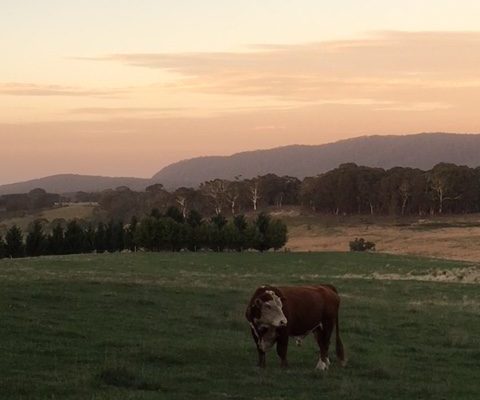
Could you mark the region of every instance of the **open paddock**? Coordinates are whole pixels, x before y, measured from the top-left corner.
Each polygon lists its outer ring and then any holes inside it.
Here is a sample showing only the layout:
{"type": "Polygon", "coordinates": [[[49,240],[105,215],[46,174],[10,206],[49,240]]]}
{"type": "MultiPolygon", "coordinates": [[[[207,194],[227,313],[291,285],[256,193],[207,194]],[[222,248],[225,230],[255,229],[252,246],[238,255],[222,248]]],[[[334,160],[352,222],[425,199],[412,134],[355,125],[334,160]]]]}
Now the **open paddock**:
{"type": "Polygon", "coordinates": [[[476,277],[480,268],[476,264],[380,254],[326,253],[197,253],[136,253],[46,257],[0,261],[0,391],[2,399],[269,399],[476,399],[480,390],[478,371],[480,352],[480,284],[476,277]],[[264,283],[297,285],[332,282],[341,293],[340,327],[349,360],[348,366],[342,369],[335,361],[326,374],[315,370],[317,354],[313,338],[307,338],[301,348],[290,342],[288,370],[281,370],[274,350],[268,354],[266,371],[256,368],[256,352],[244,315],[246,305],[255,287],[264,283]]]}

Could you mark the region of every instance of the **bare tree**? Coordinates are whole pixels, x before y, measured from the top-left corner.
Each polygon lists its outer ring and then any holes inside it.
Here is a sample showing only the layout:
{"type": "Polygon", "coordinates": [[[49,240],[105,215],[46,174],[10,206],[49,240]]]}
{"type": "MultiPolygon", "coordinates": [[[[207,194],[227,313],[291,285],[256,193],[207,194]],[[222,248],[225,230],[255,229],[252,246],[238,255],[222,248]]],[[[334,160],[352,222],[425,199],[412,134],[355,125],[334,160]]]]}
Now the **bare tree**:
{"type": "Polygon", "coordinates": [[[186,218],[189,206],[190,208],[191,206],[191,201],[195,195],[195,190],[191,188],[181,187],[174,192],[175,197],[175,201],[179,206],[181,211],[184,218],[186,218]]]}
{"type": "Polygon", "coordinates": [[[187,212],[187,201],[186,197],[177,195],[176,200],[177,203],[180,207],[183,217],[184,218],[186,218],[187,212]]]}
{"type": "Polygon", "coordinates": [[[255,178],[250,181],[249,187],[250,193],[250,198],[252,202],[254,211],[258,210],[257,209],[259,199],[261,198],[259,192],[259,178],[255,178]]]}
{"type": "Polygon", "coordinates": [[[435,194],[438,198],[439,204],[439,206],[438,210],[439,214],[442,214],[443,210],[443,205],[445,198],[444,193],[445,195],[446,184],[442,178],[438,176],[433,176],[430,181],[430,187],[435,194]]]}
{"type": "Polygon", "coordinates": [[[443,213],[443,208],[445,200],[457,200],[461,198],[461,194],[455,195],[453,185],[455,178],[453,174],[456,166],[451,164],[440,163],[435,166],[431,171],[429,180],[430,184],[430,188],[438,200],[438,213],[441,214],[443,213]]]}
{"type": "Polygon", "coordinates": [[[224,204],[226,196],[226,182],[221,179],[213,179],[215,180],[208,181],[201,184],[201,189],[212,202],[216,215],[221,214],[224,204]]]}
{"type": "Polygon", "coordinates": [[[236,209],[237,201],[240,195],[239,186],[238,182],[227,182],[225,194],[225,198],[229,205],[230,205],[232,216],[235,216],[236,213],[236,209]]]}
{"type": "Polygon", "coordinates": [[[402,202],[401,211],[401,215],[403,216],[405,212],[406,205],[408,201],[408,200],[411,196],[411,186],[407,180],[403,180],[399,187],[399,191],[402,202]]]}

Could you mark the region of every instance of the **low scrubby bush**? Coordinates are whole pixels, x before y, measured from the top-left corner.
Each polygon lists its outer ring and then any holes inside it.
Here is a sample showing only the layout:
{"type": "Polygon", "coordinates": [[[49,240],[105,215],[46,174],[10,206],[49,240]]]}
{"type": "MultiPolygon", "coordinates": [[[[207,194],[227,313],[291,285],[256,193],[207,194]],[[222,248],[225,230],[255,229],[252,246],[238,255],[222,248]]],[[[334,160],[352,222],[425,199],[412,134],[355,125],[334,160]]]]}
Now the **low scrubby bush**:
{"type": "Polygon", "coordinates": [[[363,238],[357,238],[353,241],[350,241],[349,245],[350,247],[350,251],[374,251],[375,249],[375,243],[370,241],[365,241],[365,239],[363,238]]]}

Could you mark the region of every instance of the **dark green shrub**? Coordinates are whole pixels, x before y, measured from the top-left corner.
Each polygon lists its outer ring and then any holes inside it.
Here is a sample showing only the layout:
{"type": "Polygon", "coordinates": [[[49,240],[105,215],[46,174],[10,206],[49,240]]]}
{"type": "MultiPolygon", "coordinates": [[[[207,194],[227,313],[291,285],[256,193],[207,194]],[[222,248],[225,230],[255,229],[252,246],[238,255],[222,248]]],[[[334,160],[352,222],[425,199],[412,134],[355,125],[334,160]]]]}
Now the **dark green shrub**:
{"type": "Polygon", "coordinates": [[[357,251],[361,252],[366,251],[375,251],[375,243],[373,242],[367,241],[366,242],[364,238],[357,238],[353,241],[350,241],[349,245],[350,247],[350,251],[357,251]]]}
{"type": "Polygon", "coordinates": [[[170,206],[167,210],[165,214],[165,216],[170,218],[177,222],[178,223],[184,223],[185,221],[185,219],[182,213],[178,208],[174,206],[170,206]]]}
{"type": "Polygon", "coordinates": [[[47,244],[48,244],[46,235],[44,234],[43,227],[41,221],[35,220],[26,238],[26,255],[31,257],[35,256],[39,256],[45,254],[47,249],[47,244]]]}
{"type": "Polygon", "coordinates": [[[25,247],[23,241],[23,235],[21,229],[14,224],[6,233],[5,241],[6,243],[5,248],[5,252],[7,257],[17,258],[20,257],[24,257],[25,253],[25,247]]]}
{"type": "Polygon", "coordinates": [[[64,241],[64,230],[61,224],[57,223],[54,227],[51,234],[48,237],[48,254],[60,255],[64,253],[65,244],[64,241]]]}
{"type": "Polygon", "coordinates": [[[67,254],[78,254],[84,252],[85,242],[85,233],[82,227],[77,220],[71,220],[67,225],[64,236],[64,249],[67,254]]]}
{"type": "Polygon", "coordinates": [[[1,235],[0,236],[0,259],[5,257],[5,251],[6,253],[5,246],[6,246],[4,241],[1,235]]]}

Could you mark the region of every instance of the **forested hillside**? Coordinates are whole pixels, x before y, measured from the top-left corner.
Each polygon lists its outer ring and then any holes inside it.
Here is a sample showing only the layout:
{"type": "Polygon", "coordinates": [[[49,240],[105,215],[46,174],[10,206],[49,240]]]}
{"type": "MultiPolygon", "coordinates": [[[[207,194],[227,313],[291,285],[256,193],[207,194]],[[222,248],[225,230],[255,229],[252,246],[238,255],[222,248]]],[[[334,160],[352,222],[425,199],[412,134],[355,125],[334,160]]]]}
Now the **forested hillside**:
{"type": "Polygon", "coordinates": [[[480,165],[480,135],[434,133],[398,136],[367,136],[344,140],[329,144],[309,146],[298,145],[240,153],[223,157],[203,157],[186,160],[168,166],[154,175],[153,181],[162,183],[165,187],[195,186],[204,181],[216,178],[233,179],[237,176],[249,178],[270,173],[282,176],[287,175],[302,179],[307,176],[314,176],[332,169],[343,163],[352,162],[361,165],[389,169],[397,166],[428,169],[441,162],[451,163],[476,167],[480,165]]]}

